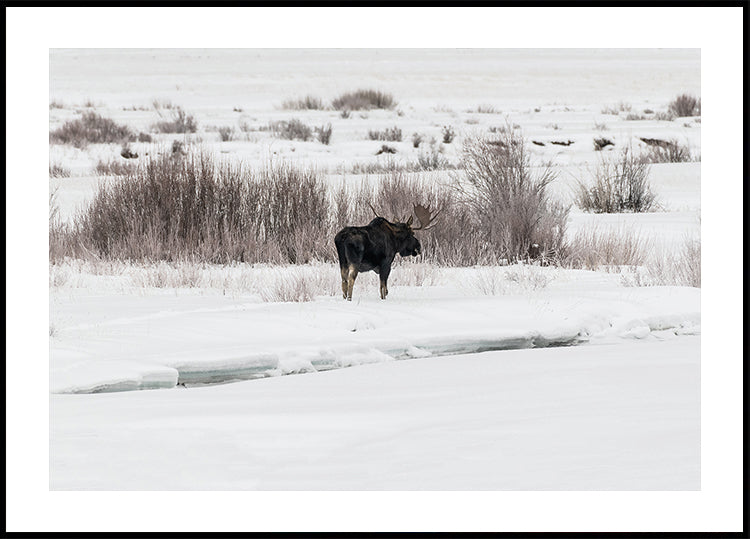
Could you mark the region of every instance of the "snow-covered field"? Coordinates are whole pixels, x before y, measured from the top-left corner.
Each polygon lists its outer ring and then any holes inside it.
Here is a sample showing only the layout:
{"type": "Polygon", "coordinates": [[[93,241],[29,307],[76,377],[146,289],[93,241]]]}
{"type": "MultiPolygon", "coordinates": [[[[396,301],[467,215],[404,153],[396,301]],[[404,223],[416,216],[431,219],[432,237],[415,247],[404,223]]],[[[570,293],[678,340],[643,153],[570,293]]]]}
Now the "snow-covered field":
{"type": "MultiPolygon", "coordinates": [[[[70,261],[50,266],[50,488],[66,490],[700,490],[700,288],[645,285],[627,271],[587,271],[523,265],[477,268],[448,268],[406,263],[394,268],[388,301],[378,300],[374,274],[359,277],[351,304],[340,297],[338,269],[332,264],[287,267],[138,265],[124,262],[70,261]],[[311,301],[285,302],[284,286],[297,281],[306,285],[311,301]]],[[[333,182],[358,181],[365,166],[413,162],[429,146],[455,166],[464,138],[517,124],[529,142],[534,163],[552,163],[560,174],[550,189],[556,198],[570,204],[574,185],[588,177],[601,156],[626,146],[646,150],[641,138],[678,139],[697,159],[701,152],[701,118],[654,119],[682,91],[700,95],[699,50],[251,50],[68,50],[50,51],[50,130],[88,109],[144,132],[177,105],[196,117],[200,127],[195,135],[154,135],[154,142],[130,145],[141,156],[167,151],[174,139],[254,167],[272,160],[315,166],[333,182]],[[333,110],[282,110],[283,101],[313,95],[327,101],[346,91],[373,87],[393,94],[399,104],[392,110],[355,112],[346,118],[333,110]],[[280,140],[264,127],[294,117],[312,126],[332,124],[332,143],[280,140]],[[383,142],[369,139],[368,132],[397,126],[405,133],[394,157],[374,155],[383,142]],[[593,137],[613,139],[616,149],[594,152],[593,137]],[[452,143],[440,143],[446,125],[457,132],[452,143]],[[221,141],[218,127],[231,127],[233,140],[221,141]],[[412,144],[412,132],[425,137],[421,151],[412,144]]],[[[701,236],[701,162],[653,164],[650,176],[660,209],[648,214],[593,215],[573,209],[568,225],[570,235],[594,229],[633,233],[650,241],[655,252],[673,252],[686,240],[701,236]]],[[[49,178],[61,220],[70,220],[91,199],[99,183],[117,180],[97,177],[93,170],[99,160],[121,159],[118,145],[91,145],[83,150],[51,144],[49,162],[69,170],[71,177],[49,178]]]]}
{"type": "Polygon", "coordinates": [[[54,489],[159,490],[692,490],[700,489],[700,337],[682,336],[664,340],[635,341],[557,349],[493,352],[373,364],[311,375],[280,377],[210,387],[88,395],[54,395],[51,404],[52,441],[50,486],[54,489]]]}

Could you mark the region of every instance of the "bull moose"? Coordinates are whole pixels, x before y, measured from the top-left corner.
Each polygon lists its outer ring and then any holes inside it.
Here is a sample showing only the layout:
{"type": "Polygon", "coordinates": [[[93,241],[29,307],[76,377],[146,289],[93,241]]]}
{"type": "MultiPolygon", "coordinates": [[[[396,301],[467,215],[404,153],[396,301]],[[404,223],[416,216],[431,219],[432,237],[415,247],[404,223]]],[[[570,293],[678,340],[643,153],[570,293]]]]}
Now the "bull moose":
{"type": "Polygon", "coordinates": [[[417,256],[421,251],[421,245],[413,232],[432,228],[440,210],[433,215],[429,207],[414,205],[414,213],[419,221],[419,226],[412,229],[413,217],[409,216],[407,222],[391,222],[377,214],[374,208],[370,206],[376,217],[366,226],[347,226],[337,233],[334,240],[338,254],[341,273],[343,297],[351,302],[354,283],[358,273],[372,270],[380,276],[380,296],[384,301],[388,293],[387,282],[396,253],[402,256],[417,256]]]}

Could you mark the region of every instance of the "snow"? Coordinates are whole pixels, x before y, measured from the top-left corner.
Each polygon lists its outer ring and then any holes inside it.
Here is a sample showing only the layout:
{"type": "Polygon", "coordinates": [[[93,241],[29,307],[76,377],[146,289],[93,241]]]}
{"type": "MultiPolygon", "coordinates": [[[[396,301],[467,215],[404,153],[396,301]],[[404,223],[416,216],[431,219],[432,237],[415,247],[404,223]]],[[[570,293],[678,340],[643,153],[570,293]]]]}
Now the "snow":
{"type": "Polygon", "coordinates": [[[667,341],[654,340],[550,349],[496,352],[376,363],[349,369],[196,388],[87,395],[53,395],[51,403],[51,489],[85,490],[696,490],[700,488],[700,337],[681,337],[667,341]]]}
{"type": "MultiPolygon", "coordinates": [[[[392,286],[388,300],[380,300],[374,290],[374,279],[363,276],[355,287],[354,301],[348,302],[339,296],[337,268],[330,263],[309,269],[330,277],[330,286],[311,303],[267,303],[248,293],[227,296],[217,290],[170,289],[149,293],[149,289],[140,289],[141,297],[108,291],[113,278],[102,276],[98,295],[87,295],[98,289],[90,280],[85,288],[57,289],[51,296],[51,391],[58,393],[93,392],[173,386],[177,383],[206,383],[290,373],[318,371],[401,358],[574,344],[592,339],[647,337],[650,332],[700,327],[700,289],[676,287],[635,288],[622,286],[619,275],[531,266],[513,266],[493,268],[442,269],[440,286],[392,286]],[[476,272],[493,272],[503,293],[486,297],[471,287],[476,272]]],[[[407,264],[394,269],[408,272],[407,264]]]]}
{"type": "Polygon", "coordinates": [[[150,106],[155,98],[194,108],[204,108],[215,115],[226,105],[254,112],[270,111],[285,99],[305,96],[313,90],[323,98],[359,88],[375,87],[394,93],[415,106],[444,106],[457,111],[489,103],[500,109],[505,102],[529,110],[537,106],[589,105],[596,103],[615,105],[624,100],[636,106],[646,106],[656,100],[669,100],[682,91],[700,93],[700,51],[696,49],[438,49],[328,49],[299,48],[251,50],[174,49],[161,51],[150,49],[51,49],[50,97],[69,103],[80,103],[87,99],[123,107],[150,106]]]}

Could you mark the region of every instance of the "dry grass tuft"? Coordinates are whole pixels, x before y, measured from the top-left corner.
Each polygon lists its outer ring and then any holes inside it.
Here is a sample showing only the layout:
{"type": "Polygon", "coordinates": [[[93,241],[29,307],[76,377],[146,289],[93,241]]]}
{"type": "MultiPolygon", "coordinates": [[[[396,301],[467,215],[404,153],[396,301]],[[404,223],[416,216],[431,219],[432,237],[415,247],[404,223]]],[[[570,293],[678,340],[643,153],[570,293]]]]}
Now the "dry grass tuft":
{"type": "Polygon", "coordinates": [[[323,102],[320,98],[310,95],[304,96],[306,97],[295,99],[288,99],[282,103],[281,108],[285,110],[324,110],[325,106],[323,102]]]}
{"type": "Polygon", "coordinates": [[[376,130],[369,130],[368,135],[369,140],[384,141],[402,141],[402,133],[401,129],[396,126],[384,129],[380,131],[376,130]]]}
{"type": "Polygon", "coordinates": [[[699,238],[686,238],[676,253],[660,253],[652,255],[641,268],[637,268],[622,275],[622,284],[626,286],[684,286],[701,288],[701,242],[699,238]]]}
{"type": "Polygon", "coordinates": [[[677,117],[701,116],[701,99],[688,94],[683,94],[678,96],[669,103],[668,112],[677,117]]]}
{"type": "Polygon", "coordinates": [[[55,163],[49,163],[49,177],[54,178],[71,177],[71,171],[59,164],[55,163]]]}
{"type": "Polygon", "coordinates": [[[289,140],[298,140],[307,141],[313,138],[313,129],[298,119],[292,119],[288,121],[281,121],[271,122],[269,125],[269,129],[278,137],[289,140]]]}
{"type": "Polygon", "coordinates": [[[137,167],[137,163],[130,162],[119,159],[111,159],[113,160],[105,161],[99,160],[96,165],[94,170],[97,175],[102,176],[126,176],[134,172],[137,167]]]}
{"type": "Polygon", "coordinates": [[[180,134],[195,133],[199,127],[194,116],[187,113],[180,107],[170,107],[172,119],[158,122],[152,128],[159,133],[176,133],[180,134]]]}
{"type": "Polygon", "coordinates": [[[613,230],[604,232],[594,227],[578,231],[567,246],[565,257],[560,261],[560,265],[573,269],[604,270],[610,271],[625,266],[633,267],[643,265],[649,257],[651,250],[651,243],[634,230],[628,229],[613,230]]]}
{"type": "Polygon", "coordinates": [[[369,89],[360,89],[353,92],[344,93],[332,101],[332,107],[336,110],[359,110],[382,109],[393,109],[397,104],[392,95],[381,91],[369,89]]]}

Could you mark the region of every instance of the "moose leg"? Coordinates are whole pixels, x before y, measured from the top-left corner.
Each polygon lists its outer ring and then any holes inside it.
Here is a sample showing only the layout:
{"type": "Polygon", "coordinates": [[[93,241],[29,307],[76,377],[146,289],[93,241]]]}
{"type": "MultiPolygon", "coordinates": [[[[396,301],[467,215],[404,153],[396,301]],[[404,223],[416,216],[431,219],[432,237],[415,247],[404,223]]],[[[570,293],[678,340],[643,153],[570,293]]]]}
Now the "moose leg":
{"type": "Polygon", "coordinates": [[[341,269],[341,275],[342,281],[341,285],[344,299],[347,299],[348,291],[348,282],[349,268],[346,266],[341,266],[340,271],[341,269]]]}
{"type": "Polygon", "coordinates": [[[353,265],[348,267],[347,295],[346,300],[351,301],[352,299],[352,293],[355,280],[358,274],[357,269],[353,265]]]}
{"type": "Polygon", "coordinates": [[[388,293],[387,282],[390,271],[390,266],[381,266],[380,271],[380,296],[382,300],[386,299],[388,293]]]}

